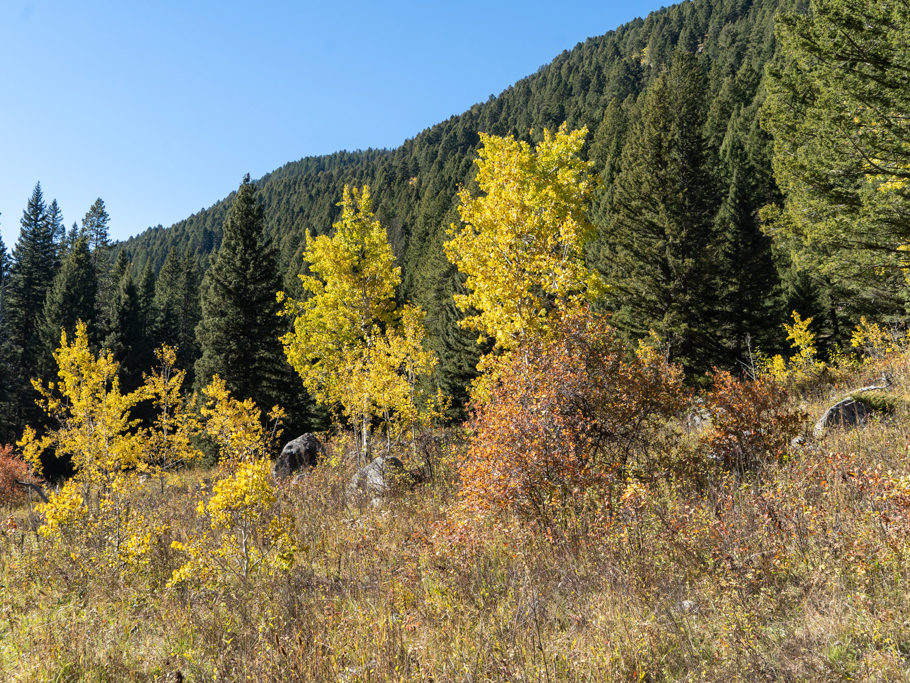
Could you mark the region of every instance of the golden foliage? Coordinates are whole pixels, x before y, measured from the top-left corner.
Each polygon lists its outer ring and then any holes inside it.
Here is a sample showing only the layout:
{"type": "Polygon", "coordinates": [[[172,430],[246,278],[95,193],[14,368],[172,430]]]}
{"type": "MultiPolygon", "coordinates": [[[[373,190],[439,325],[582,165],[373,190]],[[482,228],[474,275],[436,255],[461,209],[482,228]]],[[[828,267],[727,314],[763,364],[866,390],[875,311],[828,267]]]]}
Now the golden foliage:
{"type": "Polygon", "coordinates": [[[144,444],[135,428],[139,422],[131,417],[131,409],[144,397],[141,391],[122,394],[117,374],[119,367],[111,352],[103,352],[96,358],[89,349],[85,323],[79,322],[73,340],[69,341],[64,330],[61,335],[61,345],[53,354],[58,367],[58,382],[45,385],[33,379],[32,384],[41,396],[40,404],[58,426],[39,439],[33,429],[27,429],[19,442],[32,466],[39,472],[41,451],[53,445],[58,454],[70,457],[78,479],[83,482],[107,485],[120,471],[143,464],[144,444]]]}
{"type": "Polygon", "coordinates": [[[784,324],[787,335],[787,340],[791,342],[791,346],[795,351],[789,359],[784,359],[782,355],[778,354],[770,358],[763,358],[758,373],[762,376],[768,376],[782,384],[797,384],[804,383],[813,379],[825,369],[825,363],[819,359],[816,343],[816,335],[810,328],[813,318],[802,318],[796,310],[792,312],[793,324],[784,324]]]}
{"type": "Polygon", "coordinates": [[[266,456],[274,442],[280,434],[279,425],[284,416],[283,410],[277,406],[273,407],[268,416],[272,426],[271,431],[267,433],[261,418],[261,412],[252,399],[239,400],[233,397],[228,389],[224,380],[216,374],[209,385],[202,390],[204,401],[200,408],[202,428],[207,435],[214,440],[219,450],[219,456],[222,462],[235,463],[259,459],[266,456]]]}
{"type": "MultiPolygon", "coordinates": [[[[154,423],[145,435],[146,460],[151,470],[158,475],[163,488],[164,473],[199,460],[203,454],[192,445],[192,438],[199,430],[197,415],[188,409],[182,390],[186,372],[175,368],[177,350],[173,347],[165,345],[156,350],[155,354],[158,364],[153,374],[147,375],[142,389],[144,397],[151,400],[156,408],[154,423]]],[[[195,395],[190,400],[191,404],[195,403],[195,395]]]]}
{"type": "Polygon", "coordinates": [[[459,308],[469,314],[463,325],[493,339],[498,349],[512,350],[526,337],[547,329],[549,312],[581,299],[588,299],[602,291],[603,283],[596,274],[585,267],[581,248],[594,231],[584,214],[593,185],[588,175],[590,165],[579,157],[587,129],[569,132],[564,123],[555,134],[545,129],[543,139],[534,148],[513,138],[481,134],[482,145],[476,161],[479,196],[474,197],[464,188],[459,193],[462,227],[450,226],[451,240],[443,245],[447,256],[466,277],[465,284],[470,293],[454,296],[459,308]]]}
{"type": "Polygon", "coordinates": [[[292,539],[293,523],[290,517],[276,511],[276,495],[269,471],[269,460],[264,457],[238,462],[232,472],[214,485],[212,495],[207,503],[199,502],[196,515],[208,519],[208,527],[204,533],[185,542],[174,541],[172,547],[188,555],[188,560],[174,572],[169,582],[171,586],[185,584],[197,586],[214,587],[225,581],[236,580],[246,581],[259,574],[268,574],[289,569],[293,563],[295,549],[292,539]]]}
{"type": "Polygon", "coordinates": [[[416,392],[417,380],[431,373],[436,364],[435,355],[424,348],[424,312],[417,306],[405,306],[396,311],[395,291],[401,280],[385,231],[373,215],[369,187],[351,188],[345,186],[342,204],[342,217],[334,225],[334,236],[308,237],[304,258],[311,273],[299,276],[309,297],[299,301],[278,295],[284,302],[284,314],[294,317],[293,330],[282,338],[288,361],[300,375],[306,388],[319,402],[329,405],[339,404],[353,424],[361,428],[362,448],[367,452],[371,419],[377,415],[385,420],[388,435],[417,422],[420,404],[416,392]]]}

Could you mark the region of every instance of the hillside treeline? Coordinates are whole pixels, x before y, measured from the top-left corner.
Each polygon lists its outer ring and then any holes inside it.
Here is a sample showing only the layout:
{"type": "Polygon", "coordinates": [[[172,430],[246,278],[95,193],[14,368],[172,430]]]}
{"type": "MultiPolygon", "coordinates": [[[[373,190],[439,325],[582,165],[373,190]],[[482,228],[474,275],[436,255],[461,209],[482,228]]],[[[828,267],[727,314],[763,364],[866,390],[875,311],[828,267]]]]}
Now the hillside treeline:
{"type": "MultiPolygon", "coordinates": [[[[714,367],[733,369],[788,345],[779,329],[793,311],[812,320],[823,353],[842,343],[861,314],[891,322],[902,319],[906,299],[903,272],[907,128],[900,113],[906,110],[900,2],[870,9],[862,3],[819,2],[810,13],[802,3],[698,0],[669,7],[580,44],[497,96],[422,132],[395,150],[368,150],[301,159],[251,183],[262,211],[255,244],[267,254],[269,287],[300,298],[306,236],[331,233],[345,185],[370,187],[376,217],[386,230],[403,279],[397,297],[426,310],[427,345],[440,359],[430,383],[452,397],[453,415],[458,417],[480,356],[489,349],[458,324],[467,314],[456,307],[453,295],[464,293],[464,279],[442,250],[452,225],[460,225],[459,189],[476,194],[475,161],[482,132],[535,143],[560,125],[588,131],[581,153],[597,183],[587,214],[597,233],[586,249],[586,265],[602,274],[610,289],[599,303],[628,342],[655,331],[694,381],[714,367]],[[782,49],[774,31],[788,38],[782,49]],[[825,20],[806,23],[813,12],[825,20]]],[[[107,244],[107,215],[99,199],[79,225],[65,231],[56,201],[46,207],[39,185],[22,215],[22,233],[8,260],[4,248],[1,364],[6,364],[0,395],[7,441],[38,415],[29,379],[49,376],[60,329],[87,320],[92,343],[116,351],[126,385],[137,385],[156,345],[166,343],[179,347],[178,366],[192,373],[202,354],[202,318],[203,277],[221,246],[225,222],[237,193],[169,228],[153,228],[119,245],[107,244]]],[[[315,419],[311,405],[272,341],[271,399],[290,407],[293,425],[306,429],[315,419]]],[[[207,373],[224,369],[206,360],[207,373]]]]}
{"type": "MultiPolygon", "coordinates": [[[[808,283],[788,298],[778,286],[779,274],[789,271],[786,259],[771,265],[767,241],[759,234],[756,210],[778,196],[771,174],[770,139],[758,128],[757,113],[764,97],[763,68],[775,52],[774,17],[780,3],[727,0],[720,2],[689,2],[667,8],[576,46],[504,92],[418,134],[397,149],[339,153],[292,162],[256,181],[265,207],[266,231],[276,249],[286,289],[296,291],[296,274],[303,269],[304,234],[325,234],[337,218],[344,185],[370,185],[377,217],[385,227],[404,275],[401,297],[428,310],[429,343],[441,360],[435,377],[441,388],[461,401],[481,351],[473,336],[456,327],[461,316],[451,298],[463,285],[441,249],[451,223],[458,222],[458,187],[473,188],[474,164],[480,132],[536,141],[565,121],[570,129],[589,128],[583,157],[592,161],[603,185],[591,214],[608,242],[610,187],[621,170],[647,175],[652,159],[622,158],[624,146],[650,95],[678,50],[691,54],[698,99],[692,120],[679,123],[696,125],[703,154],[700,173],[709,175],[713,185],[704,210],[721,231],[740,231],[735,243],[724,246],[726,253],[711,253],[711,260],[739,274],[750,283],[729,283],[731,292],[725,306],[731,310],[746,302],[749,309],[741,320],[728,313],[723,334],[726,365],[739,356],[747,333],[754,338],[776,325],[765,325],[767,319],[783,319],[798,297],[809,300],[808,283]],[[737,206],[720,207],[731,195],[737,206]],[[737,261],[748,261],[745,272],[737,261]]],[[[157,270],[171,251],[193,254],[202,269],[220,242],[222,224],[233,196],[171,227],[151,229],[121,245],[139,270],[150,262],[157,270]]],[[[604,245],[589,254],[593,266],[608,272],[615,257],[604,245]]],[[[799,302],[804,315],[815,313],[816,301],[799,302]]],[[[627,234],[639,228],[631,224],[614,228],[627,234]]],[[[760,343],[771,346],[783,340],[764,337],[760,343]]],[[[680,99],[696,95],[680,92],[680,99]]]]}

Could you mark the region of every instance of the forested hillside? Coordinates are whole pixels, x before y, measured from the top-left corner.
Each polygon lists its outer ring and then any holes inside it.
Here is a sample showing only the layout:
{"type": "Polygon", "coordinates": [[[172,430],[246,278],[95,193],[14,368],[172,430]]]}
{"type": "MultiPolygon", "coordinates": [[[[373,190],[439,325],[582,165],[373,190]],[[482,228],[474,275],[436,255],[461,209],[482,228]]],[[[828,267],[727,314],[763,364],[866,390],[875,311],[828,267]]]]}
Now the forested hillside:
{"type": "MultiPolygon", "coordinates": [[[[461,399],[480,353],[473,336],[455,328],[458,315],[451,297],[460,287],[456,271],[441,250],[450,224],[457,221],[458,187],[471,186],[479,131],[536,141],[545,128],[554,129],[566,121],[570,129],[586,127],[589,132],[583,153],[603,180],[591,217],[604,231],[599,247],[588,250],[593,265],[607,272],[616,259],[613,234],[635,235],[640,225],[610,223],[613,181],[622,174],[622,183],[638,183],[656,168],[647,166],[655,160],[622,153],[627,137],[650,104],[640,99],[671,61],[676,50],[690,53],[698,91],[677,94],[695,106],[689,113],[703,148],[701,176],[710,179],[711,191],[704,199],[708,231],[732,233],[722,245],[714,239],[699,268],[725,271],[723,308],[701,316],[699,341],[691,341],[691,368],[701,370],[709,362],[702,352],[721,352],[712,362],[735,363],[748,335],[768,349],[782,340],[764,335],[794,303],[782,301],[777,290],[777,270],[771,264],[768,244],[758,231],[756,209],[778,197],[770,169],[770,139],[758,129],[758,109],[764,96],[762,69],[775,52],[774,19],[780,0],[697,0],[669,7],[576,46],[498,95],[422,132],[396,149],[344,152],[292,162],[256,181],[265,207],[266,231],[278,249],[279,268],[285,273],[285,286],[294,292],[307,230],[320,235],[330,230],[345,184],[370,185],[377,217],[386,229],[404,276],[401,296],[428,310],[429,341],[442,360],[437,375],[441,387],[461,399]],[[707,349],[703,340],[707,326],[713,326],[716,342],[707,349]]],[[[139,273],[147,262],[160,269],[170,249],[195,255],[202,267],[220,242],[222,225],[233,195],[171,227],[151,229],[122,244],[139,273]]],[[[653,320],[638,315],[636,325],[653,326],[653,320]]],[[[795,293],[808,298],[807,286],[795,293]]],[[[640,280],[643,274],[628,273],[631,279],[640,280]]]]}

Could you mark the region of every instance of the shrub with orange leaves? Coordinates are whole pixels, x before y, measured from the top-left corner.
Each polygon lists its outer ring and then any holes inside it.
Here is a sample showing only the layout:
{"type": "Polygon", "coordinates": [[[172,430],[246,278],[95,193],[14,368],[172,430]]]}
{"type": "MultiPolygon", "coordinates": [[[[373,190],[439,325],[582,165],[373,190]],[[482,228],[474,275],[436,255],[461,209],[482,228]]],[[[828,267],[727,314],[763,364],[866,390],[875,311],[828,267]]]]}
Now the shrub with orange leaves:
{"type": "Polygon", "coordinates": [[[702,444],[729,470],[741,473],[777,458],[785,452],[791,441],[801,430],[806,415],[789,404],[786,389],[767,376],[752,380],[739,379],[726,371],[715,371],[713,387],[706,396],[705,408],[711,419],[711,427],[701,438],[702,444]]]}
{"type": "Polygon", "coordinates": [[[27,490],[16,482],[23,481],[37,483],[31,473],[31,469],[23,459],[15,454],[11,445],[0,445],[0,503],[5,505],[16,504],[27,499],[28,495],[27,490]]]}
{"type": "Polygon", "coordinates": [[[469,427],[471,435],[468,451],[459,467],[462,485],[459,509],[475,517],[506,510],[549,531],[567,511],[572,518],[586,511],[609,514],[614,502],[614,484],[623,481],[634,456],[645,454],[661,418],[678,413],[686,402],[681,370],[656,353],[634,355],[616,338],[605,317],[583,310],[564,315],[548,341],[534,342],[516,350],[501,365],[488,399],[476,406],[469,427]]]}

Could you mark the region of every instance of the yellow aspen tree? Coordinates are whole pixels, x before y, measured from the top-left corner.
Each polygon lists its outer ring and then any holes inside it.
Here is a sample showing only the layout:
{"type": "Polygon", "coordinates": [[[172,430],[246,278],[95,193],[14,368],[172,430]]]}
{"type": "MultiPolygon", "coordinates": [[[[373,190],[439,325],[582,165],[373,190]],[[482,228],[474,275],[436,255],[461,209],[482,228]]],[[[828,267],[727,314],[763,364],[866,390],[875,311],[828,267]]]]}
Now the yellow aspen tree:
{"type": "Polygon", "coordinates": [[[208,522],[202,533],[182,541],[174,541],[171,547],[185,554],[186,562],[172,574],[168,586],[185,585],[212,588],[237,580],[246,585],[256,575],[272,575],[290,569],[294,562],[295,546],[293,542],[294,526],[293,519],[279,508],[276,490],[269,472],[269,458],[257,458],[236,463],[234,470],[214,484],[212,494],[208,501],[198,503],[197,515],[208,522]]]}
{"type": "Polygon", "coordinates": [[[426,334],[424,324],[425,312],[417,306],[405,305],[400,309],[400,324],[388,327],[384,335],[378,339],[371,355],[372,367],[367,374],[372,404],[385,423],[387,453],[391,448],[392,441],[396,440],[410,428],[412,444],[415,436],[414,430],[420,418],[420,398],[417,383],[419,378],[430,374],[436,366],[438,360],[433,352],[424,348],[423,344],[426,334]]]}
{"type": "Polygon", "coordinates": [[[466,189],[459,190],[461,226],[450,226],[451,240],[443,245],[447,257],[466,277],[467,294],[454,295],[458,307],[469,315],[461,324],[494,341],[497,349],[507,351],[515,348],[526,338],[546,331],[551,310],[564,308],[577,299],[591,298],[604,287],[598,275],[585,267],[582,248],[594,231],[584,213],[594,185],[589,176],[589,163],[578,157],[588,130],[568,131],[564,123],[555,134],[545,129],[543,139],[533,147],[514,138],[481,134],[482,145],[478,153],[476,181],[481,193],[475,197],[466,189]]]}
{"type": "Polygon", "coordinates": [[[143,443],[134,429],[138,421],[130,417],[131,409],[144,397],[141,391],[122,394],[118,377],[119,366],[111,352],[103,352],[96,358],[89,348],[86,325],[79,321],[71,343],[63,330],[60,346],[53,354],[58,370],[58,382],[45,385],[35,379],[31,382],[41,397],[39,404],[58,425],[38,441],[34,430],[27,430],[21,443],[36,470],[40,469],[39,457],[42,450],[53,445],[57,453],[70,458],[78,480],[87,483],[96,483],[103,487],[108,486],[117,474],[142,463],[143,443]],[[40,442],[41,448],[35,448],[34,442],[40,442]]]}
{"type": "MultiPolygon", "coordinates": [[[[300,276],[307,297],[299,301],[278,294],[284,305],[283,314],[294,317],[293,330],[282,338],[288,361],[300,375],[306,388],[321,404],[341,406],[345,414],[360,432],[361,450],[365,460],[369,456],[372,417],[391,411],[404,414],[411,408],[401,396],[408,391],[395,389],[409,361],[413,372],[427,375],[434,365],[423,357],[422,337],[412,328],[410,339],[402,330],[402,313],[396,310],[395,292],[402,279],[385,231],[374,215],[368,186],[352,188],[346,186],[343,193],[341,218],[333,224],[334,234],[314,237],[308,233],[304,258],[310,272],[300,276]],[[405,354],[409,360],[395,363],[392,354],[405,354]]],[[[422,315],[417,308],[409,307],[404,314],[408,326],[422,325],[422,315]]]]}
{"type": "Polygon", "coordinates": [[[268,453],[280,435],[279,428],[282,420],[285,416],[284,411],[278,406],[273,407],[268,416],[272,428],[268,431],[264,428],[261,419],[261,412],[252,399],[238,400],[229,391],[224,380],[217,373],[202,391],[204,401],[200,408],[202,430],[214,440],[219,450],[219,459],[230,469],[243,462],[250,462],[268,458],[268,453]]]}
{"type": "Polygon", "coordinates": [[[200,408],[202,430],[215,441],[219,449],[222,477],[214,484],[210,498],[197,504],[197,517],[207,522],[200,532],[172,542],[171,546],[185,555],[186,561],[172,576],[169,585],[183,584],[212,588],[234,580],[248,582],[252,576],[289,570],[294,560],[293,519],[280,510],[276,486],[271,477],[269,451],[274,447],[283,413],[277,405],[269,412],[270,430],[263,427],[260,410],[252,399],[237,400],[228,389],[225,380],[216,374],[202,392],[204,401],[200,408]]]}
{"type": "Polygon", "coordinates": [[[146,563],[153,537],[160,537],[167,525],[154,527],[130,502],[143,489],[138,473],[145,469],[147,449],[142,433],[136,430],[137,420],[130,418],[132,408],[146,396],[143,389],[125,394],[121,392],[118,377],[119,366],[109,351],[96,356],[89,349],[86,325],[79,321],[72,341],[62,331],[60,346],[53,355],[58,367],[58,381],[45,385],[33,379],[33,385],[41,396],[39,403],[57,425],[40,438],[32,428],[27,428],[19,444],[33,468],[40,472],[40,455],[46,448],[53,446],[57,454],[69,457],[76,474],[59,490],[51,493],[48,502],[38,507],[46,522],[38,531],[56,543],[68,543],[72,560],[85,571],[91,573],[103,567],[122,569],[146,563]],[[74,544],[77,534],[81,541],[74,544]]]}
{"type": "MultiPolygon", "coordinates": [[[[199,429],[198,420],[195,414],[187,408],[182,391],[186,371],[176,369],[177,351],[175,347],[164,345],[154,352],[158,363],[152,375],[145,375],[143,389],[144,395],[154,403],[156,413],[153,426],[146,433],[146,459],[153,472],[158,475],[161,491],[164,491],[164,476],[166,472],[201,458],[201,452],[192,445],[191,438],[199,429]]],[[[190,403],[196,403],[194,395],[190,403]]]]}

